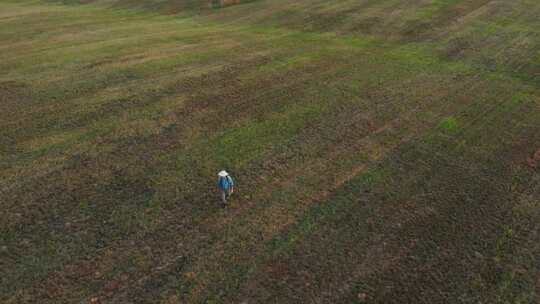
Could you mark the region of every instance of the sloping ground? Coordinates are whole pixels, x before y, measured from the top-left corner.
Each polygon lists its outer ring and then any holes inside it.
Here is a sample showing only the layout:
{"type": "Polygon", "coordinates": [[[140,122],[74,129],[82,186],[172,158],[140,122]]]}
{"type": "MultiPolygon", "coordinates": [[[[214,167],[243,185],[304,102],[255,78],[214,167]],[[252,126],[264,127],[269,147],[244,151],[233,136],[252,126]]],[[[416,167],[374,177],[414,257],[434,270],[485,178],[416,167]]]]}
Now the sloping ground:
{"type": "MultiPolygon", "coordinates": [[[[404,42],[411,41],[420,42],[438,50],[440,55],[449,59],[464,60],[491,70],[502,70],[515,73],[514,77],[524,77],[529,80],[533,78],[537,83],[540,76],[539,42],[540,28],[539,7],[536,0],[505,1],[501,0],[440,0],[414,1],[386,0],[382,1],[364,0],[329,1],[323,0],[302,0],[298,1],[278,0],[267,1],[261,0],[230,1],[192,0],[177,1],[169,0],[147,0],[143,1],[123,0],[89,0],[93,2],[102,3],[111,7],[137,8],[167,14],[178,14],[184,16],[201,15],[220,24],[229,23],[256,26],[279,26],[298,30],[314,32],[330,32],[348,35],[370,35],[378,39],[404,42]],[[227,8],[215,9],[223,6],[227,8]]],[[[89,1],[71,0],[63,0],[64,3],[78,3],[89,1]]]]}
{"type": "Polygon", "coordinates": [[[536,155],[540,148],[539,26],[540,4],[533,1],[265,1],[256,1],[217,10],[200,1],[131,1],[118,0],[78,5],[0,1],[0,126],[1,268],[0,301],[7,303],[314,303],[537,303],[540,291],[540,160],[536,155]],[[225,167],[238,179],[238,190],[229,209],[218,209],[214,173],[225,167]]]}

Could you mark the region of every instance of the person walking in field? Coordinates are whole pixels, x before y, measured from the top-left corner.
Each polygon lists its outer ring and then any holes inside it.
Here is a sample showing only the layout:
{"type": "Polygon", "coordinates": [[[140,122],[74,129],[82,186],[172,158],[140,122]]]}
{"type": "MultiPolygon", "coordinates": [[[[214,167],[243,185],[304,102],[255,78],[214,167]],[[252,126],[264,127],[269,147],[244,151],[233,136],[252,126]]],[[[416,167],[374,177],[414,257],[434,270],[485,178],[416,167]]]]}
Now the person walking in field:
{"type": "Polygon", "coordinates": [[[218,173],[218,187],[220,191],[222,203],[224,207],[227,206],[227,201],[230,196],[234,191],[234,182],[231,176],[224,170],[223,170],[218,173]]]}

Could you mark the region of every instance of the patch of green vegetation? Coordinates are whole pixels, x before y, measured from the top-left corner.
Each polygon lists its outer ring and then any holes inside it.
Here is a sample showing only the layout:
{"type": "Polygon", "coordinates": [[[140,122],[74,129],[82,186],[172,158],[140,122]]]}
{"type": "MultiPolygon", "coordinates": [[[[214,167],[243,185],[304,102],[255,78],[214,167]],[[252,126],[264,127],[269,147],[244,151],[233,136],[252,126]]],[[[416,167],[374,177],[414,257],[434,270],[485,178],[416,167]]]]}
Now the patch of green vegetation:
{"type": "Polygon", "coordinates": [[[496,246],[496,252],[495,261],[501,267],[505,268],[500,275],[500,279],[496,293],[496,301],[500,303],[530,303],[536,295],[535,291],[531,287],[527,277],[524,272],[528,271],[520,268],[520,265],[514,265],[515,261],[511,261],[515,258],[512,253],[517,242],[515,232],[512,228],[507,226],[504,230],[501,236],[497,241],[496,246]]]}
{"type": "Polygon", "coordinates": [[[494,22],[489,22],[485,21],[487,22],[478,22],[473,28],[474,33],[479,37],[486,38],[500,31],[501,29],[507,27],[494,22]]]}
{"type": "Polygon", "coordinates": [[[369,193],[370,189],[379,183],[383,183],[385,176],[390,172],[385,172],[385,168],[374,168],[364,172],[353,178],[340,188],[330,197],[312,207],[295,226],[291,228],[284,234],[279,235],[271,241],[271,247],[268,249],[272,256],[285,256],[291,253],[294,249],[297,242],[304,240],[318,228],[318,224],[330,222],[332,219],[341,216],[348,211],[352,204],[356,204],[356,199],[369,193]]]}
{"type": "Polygon", "coordinates": [[[453,6],[463,1],[461,0],[431,0],[422,8],[418,9],[417,16],[420,20],[426,20],[432,19],[445,12],[444,11],[453,6]]]}
{"type": "Polygon", "coordinates": [[[512,102],[514,105],[518,105],[529,102],[532,102],[536,97],[530,93],[526,92],[521,92],[514,94],[512,97],[512,102]]]}
{"type": "Polygon", "coordinates": [[[302,54],[304,55],[299,55],[287,58],[282,61],[274,61],[266,65],[261,66],[260,71],[261,73],[277,71],[282,71],[285,69],[293,69],[297,67],[303,66],[310,63],[321,55],[302,54]]]}
{"type": "Polygon", "coordinates": [[[317,116],[322,115],[327,110],[327,106],[316,104],[305,107],[295,107],[283,113],[278,113],[272,116],[266,118],[260,122],[252,122],[245,126],[238,128],[229,129],[217,137],[215,141],[206,144],[206,150],[213,155],[220,167],[228,168],[235,167],[240,167],[247,162],[258,157],[271,146],[277,143],[289,138],[303,128],[307,122],[317,116]]]}
{"type": "Polygon", "coordinates": [[[449,133],[455,133],[458,129],[459,131],[459,125],[457,119],[453,117],[448,117],[439,123],[438,127],[442,130],[449,133]]]}
{"type": "Polygon", "coordinates": [[[372,46],[377,43],[381,43],[380,42],[376,42],[373,38],[364,37],[352,36],[347,36],[345,37],[340,37],[339,41],[342,42],[349,47],[356,48],[354,49],[359,49],[366,48],[372,46]]]}
{"type": "Polygon", "coordinates": [[[405,64],[412,70],[441,71],[450,71],[456,73],[468,73],[474,70],[470,65],[463,62],[455,61],[445,61],[436,56],[429,45],[425,44],[409,44],[403,46],[391,49],[387,51],[388,56],[393,59],[398,60],[400,63],[405,64]]]}
{"type": "Polygon", "coordinates": [[[227,7],[235,5],[244,4],[254,2],[258,0],[239,0],[235,1],[221,0],[211,0],[210,2],[210,6],[214,9],[224,8],[227,7]]]}

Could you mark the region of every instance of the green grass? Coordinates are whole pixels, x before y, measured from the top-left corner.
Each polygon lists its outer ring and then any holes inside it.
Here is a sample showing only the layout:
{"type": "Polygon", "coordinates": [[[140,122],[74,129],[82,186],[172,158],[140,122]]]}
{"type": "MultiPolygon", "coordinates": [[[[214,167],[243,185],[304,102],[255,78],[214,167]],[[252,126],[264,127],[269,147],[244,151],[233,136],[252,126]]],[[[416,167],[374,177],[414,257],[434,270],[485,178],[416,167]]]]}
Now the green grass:
{"type": "Polygon", "coordinates": [[[450,117],[444,120],[439,124],[439,128],[447,132],[456,132],[459,127],[458,121],[454,118],[452,117],[450,117]]]}
{"type": "Polygon", "coordinates": [[[215,9],[205,1],[104,0],[90,1],[0,1],[0,258],[0,303],[87,303],[97,298],[104,303],[356,303],[533,303],[537,298],[538,260],[538,171],[528,161],[540,147],[540,88],[538,84],[537,28],[540,5],[530,0],[496,3],[480,0],[411,2],[394,0],[376,1],[257,0],[215,9]],[[215,173],[222,169],[232,172],[238,184],[229,209],[219,209],[215,173]]]}

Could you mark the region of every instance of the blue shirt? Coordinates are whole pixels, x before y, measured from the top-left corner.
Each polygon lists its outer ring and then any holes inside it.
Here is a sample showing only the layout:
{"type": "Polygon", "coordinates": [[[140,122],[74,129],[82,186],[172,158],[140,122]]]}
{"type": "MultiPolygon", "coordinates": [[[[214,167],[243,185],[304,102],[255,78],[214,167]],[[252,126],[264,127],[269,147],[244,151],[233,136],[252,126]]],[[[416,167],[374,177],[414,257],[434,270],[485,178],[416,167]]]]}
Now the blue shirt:
{"type": "Polygon", "coordinates": [[[218,180],[218,187],[223,190],[227,190],[232,187],[234,186],[234,184],[233,179],[229,176],[222,177],[220,176],[218,180]]]}

